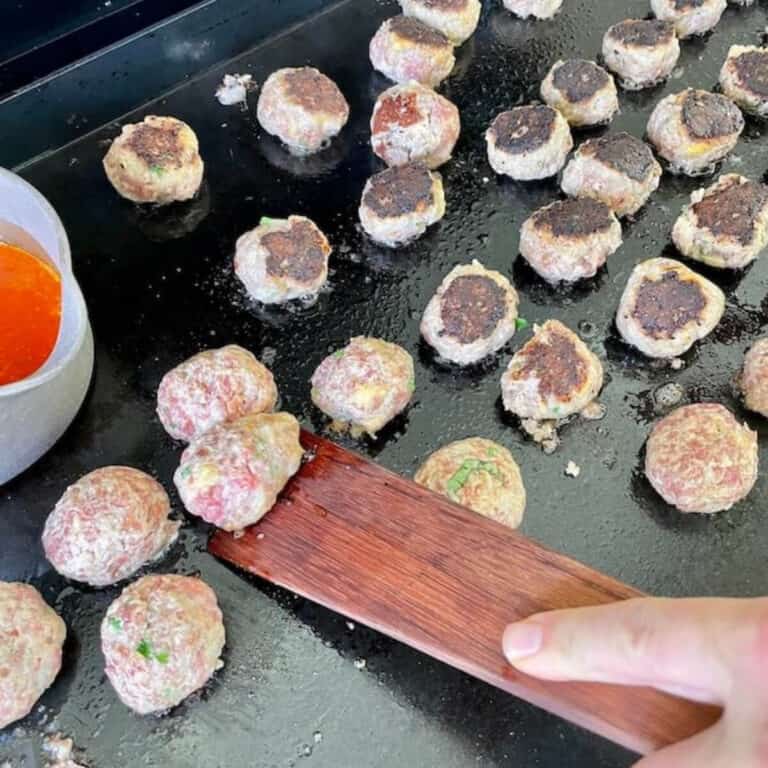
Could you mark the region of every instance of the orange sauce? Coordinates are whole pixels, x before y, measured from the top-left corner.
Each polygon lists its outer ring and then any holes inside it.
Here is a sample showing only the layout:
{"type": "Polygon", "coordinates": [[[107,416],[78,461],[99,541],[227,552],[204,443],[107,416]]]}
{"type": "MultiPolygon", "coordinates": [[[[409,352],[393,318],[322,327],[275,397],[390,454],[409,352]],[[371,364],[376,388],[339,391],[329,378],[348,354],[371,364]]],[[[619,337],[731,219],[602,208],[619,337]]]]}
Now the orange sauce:
{"type": "Polygon", "coordinates": [[[16,382],[29,376],[42,366],[54,348],[58,335],[61,318],[61,284],[60,275],[50,264],[25,250],[9,244],[0,242],[0,385],[16,382]]]}

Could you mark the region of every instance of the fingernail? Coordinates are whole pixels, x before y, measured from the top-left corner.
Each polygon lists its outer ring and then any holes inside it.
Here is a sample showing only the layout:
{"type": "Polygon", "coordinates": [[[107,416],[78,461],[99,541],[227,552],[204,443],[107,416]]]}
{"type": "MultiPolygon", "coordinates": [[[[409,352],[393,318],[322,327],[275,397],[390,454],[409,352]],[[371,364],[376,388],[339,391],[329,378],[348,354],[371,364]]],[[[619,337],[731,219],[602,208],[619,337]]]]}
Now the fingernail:
{"type": "Polygon", "coordinates": [[[508,660],[513,663],[518,660],[534,655],[541,649],[543,642],[543,629],[541,625],[531,622],[523,622],[510,625],[506,628],[503,637],[503,651],[508,660]]]}

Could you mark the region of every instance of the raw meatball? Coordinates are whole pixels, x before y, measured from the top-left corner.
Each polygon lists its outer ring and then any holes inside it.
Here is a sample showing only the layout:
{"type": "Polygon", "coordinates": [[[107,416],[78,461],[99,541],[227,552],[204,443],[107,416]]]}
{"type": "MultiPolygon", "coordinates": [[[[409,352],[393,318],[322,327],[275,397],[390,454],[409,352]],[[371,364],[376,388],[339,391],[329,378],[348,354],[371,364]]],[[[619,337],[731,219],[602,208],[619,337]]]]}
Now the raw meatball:
{"type": "Polygon", "coordinates": [[[367,433],[372,437],[389,422],[406,408],[416,387],[413,361],[409,353],[398,345],[378,339],[360,336],[352,339],[347,346],[326,357],[315,371],[311,379],[311,395],[313,403],[333,420],[332,428],[343,431],[349,428],[354,437],[367,433]]]}
{"type": "Polygon", "coordinates": [[[45,602],[37,590],[27,584],[0,581],[0,730],[27,715],[44,692],[53,682],[61,668],[62,648],[66,635],[65,623],[45,602]]]}
{"type": "Polygon", "coordinates": [[[164,204],[192,199],[200,188],[204,166],[198,151],[198,140],[192,129],[185,123],[173,117],[147,116],[141,123],[124,125],[120,135],[112,143],[103,161],[107,177],[120,195],[134,202],[164,204]]]}
{"type": "Polygon", "coordinates": [[[437,87],[451,72],[455,64],[454,50],[451,41],[441,32],[430,27],[413,17],[401,15],[385,20],[371,40],[369,53],[373,67],[390,79],[399,83],[415,81],[430,87],[437,87]]]}
{"type": "Polygon", "coordinates": [[[593,62],[580,59],[574,59],[566,61],[560,60],[554,64],[542,83],[540,91],[542,100],[562,113],[572,127],[581,127],[600,125],[610,122],[619,109],[617,89],[612,76],[593,62]]]}
{"type": "Polygon", "coordinates": [[[726,60],[720,72],[720,84],[724,94],[731,99],[744,111],[762,118],[768,118],[768,48],[734,45],[730,49],[726,60]]]}
{"type": "Polygon", "coordinates": [[[174,481],[184,505],[189,512],[224,530],[237,531],[257,522],[270,510],[287,482],[299,469],[303,453],[299,440],[299,425],[295,417],[287,413],[251,414],[215,427],[192,442],[182,455],[180,464],[174,475],[174,481]]]}
{"type": "Polygon", "coordinates": [[[460,45],[473,34],[477,26],[481,11],[481,3],[477,0],[398,0],[405,16],[413,17],[444,34],[455,45],[460,45]]]}
{"type": "Polygon", "coordinates": [[[560,419],[581,411],[596,398],[603,385],[603,369],[599,360],[577,335],[557,320],[548,320],[543,326],[534,328],[534,336],[514,355],[501,379],[502,396],[504,408],[523,419],[560,419]]]}
{"type": "Polygon", "coordinates": [[[487,269],[476,260],[470,265],[457,266],[447,275],[428,304],[421,322],[421,334],[442,358],[461,365],[470,365],[497,351],[509,341],[515,332],[518,312],[518,296],[508,279],[498,272],[487,269]]]}
{"type": "Polygon", "coordinates": [[[175,575],[148,575],[128,586],[110,606],[101,625],[101,647],[106,661],[105,672],[120,699],[129,707],[140,714],[159,712],[174,706],[202,687],[223,664],[220,657],[225,641],[225,632],[222,616],[214,591],[199,578],[175,575]]]}
{"type": "Polygon", "coordinates": [[[722,405],[711,403],[699,403],[678,408],[656,424],[649,437],[646,449],[645,472],[651,484],[666,502],[687,513],[713,513],[728,509],[748,495],[756,480],[758,467],[758,446],[756,433],[738,422],[732,413],[722,405]]]}
{"type": "Polygon", "coordinates": [[[146,563],[158,558],[177,537],[180,523],[169,519],[170,501],[163,487],[149,475],[130,467],[107,466],[88,473],[67,489],[47,519],[42,537],[46,557],[58,572],[67,577],[98,587],[110,585],[131,576],[146,563]]]}
{"type": "Polygon", "coordinates": [[[390,168],[371,177],[365,185],[359,210],[360,220],[364,230],[377,243],[390,247],[397,247],[414,240],[423,235],[427,228],[441,219],[445,212],[445,201],[442,180],[439,173],[430,171],[423,163],[411,163],[401,166],[390,168]]]}
{"type": "Polygon", "coordinates": [[[327,282],[329,256],[332,250],[327,238],[314,222],[305,217],[292,215],[285,219],[274,219],[263,217],[257,227],[241,235],[237,240],[234,261],[235,272],[252,298],[266,304],[280,304],[299,298],[315,296],[327,282]]]}
{"type": "Polygon", "coordinates": [[[716,26],[727,6],[727,0],[651,0],[651,5],[653,12],[658,19],[673,22],[677,33],[680,38],[702,35],[710,31],[716,26]]]}
{"type": "Polygon", "coordinates": [[[563,172],[561,189],[570,196],[595,198],[605,203],[620,217],[633,215],[644,206],[651,194],[658,188],[662,171],[649,146],[635,137],[620,131],[589,140],[581,144],[563,172]]]}
{"type": "Polygon", "coordinates": [[[390,166],[399,166],[418,160],[431,169],[436,168],[449,160],[460,133],[460,120],[459,111],[453,103],[430,89],[415,82],[393,86],[380,95],[376,102],[371,120],[371,141],[374,153],[390,166]]]}
{"type": "Polygon", "coordinates": [[[768,338],[764,338],[755,342],[746,355],[741,373],[740,386],[746,407],[750,410],[758,413],[768,418],[768,338]]]}
{"type": "Polygon", "coordinates": [[[517,528],[522,522],[526,501],[526,493],[519,468],[512,455],[505,447],[486,439],[474,437],[448,444],[429,456],[416,473],[415,478],[416,482],[482,515],[512,528],[517,528]]]}
{"type": "Polygon", "coordinates": [[[248,351],[236,345],[200,352],[166,373],[159,386],[157,398],[157,413],[165,429],[173,438],[189,442],[218,424],[231,421],[248,414],[274,410],[278,394],[272,373],[248,351]]]}
{"type": "Polygon", "coordinates": [[[672,21],[630,19],[618,23],[609,28],[603,39],[602,48],[603,57],[607,67],[619,77],[621,86],[627,90],[638,90],[656,85],[666,80],[672,73],[679,59],[680,47],[672,21]]]}
{"type": "Polygon", "coordinates": [[[521,225],[520,253],[536,272],[549,283],[556,283],[562,281],[571,282],[594,276],[597,271],[622,244],[622,234],[621,225],[609,207],[600,201],[589,198],[577,198],[553,203],[537,211],[521,225]]]}
{"type": "Polygon", "coordinates": [[[737,174],[729,174],[720,177],[716,183],[707,189],[700,189],[691,194],[691,204],[684,209],[674,226],[672,236],[676,246],[685,256],[714,267],[740,269],[753,261],[768,243],[768,186],[748,179],[737,174]]]}
{"type": "Polygon", "coordinates": [[[716,163],[729,154],[735,146],[744,127],[744,118],[736,105],[725,96],[700,90],[689,89],[662,99],[651,114],[647,128],[647,136],[655,146],[659,154],[670,163],[670,171],[694,176],[712,172],[716,163]]]}
{"type": "Polygon", "coordinates": [[[313,67],[279,69],[271,74],[264,83],[257,103],[257,119],[266,132],[279,138],[292,154],[301,156],[314,153],[324,148],[341,130],[348,120],[349,106],[335,82],[313,67]]]}
{"type": "Polygon", "coordinates": [[[516,15],[522,18],[534,17],[538,19],[549,19],[555,16],[559,11],[563,4],[563,0],[503,0],[504,7],[516,15]]]}
{"type": "Polygon", "coordinates": [[[538,180],[556,175],[564,165],[568,154],[574,146],[567,120],[556,110],[546,105],[530,105],[499,113],[485,134],[489,162],[495,172],[521,181],[538,180]]]}
{"type": "Polygon", "coordinates": [[[665,258],[654,258],[638,264],[632,272],[620,301],[616,319],[618,329],[625,340],[646,355],[655,358],[674,358],[684,353],[697,341],[708,335],[721,319],[725,308],[724,293],[714,284],[677,261],[665,258]]]}

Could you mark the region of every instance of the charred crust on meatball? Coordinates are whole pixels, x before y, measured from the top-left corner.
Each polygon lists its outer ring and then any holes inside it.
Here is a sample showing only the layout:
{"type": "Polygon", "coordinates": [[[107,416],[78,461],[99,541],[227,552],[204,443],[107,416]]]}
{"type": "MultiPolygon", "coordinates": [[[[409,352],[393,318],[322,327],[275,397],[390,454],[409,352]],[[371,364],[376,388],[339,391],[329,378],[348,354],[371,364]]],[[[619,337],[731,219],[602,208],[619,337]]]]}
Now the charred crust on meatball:
{"type": "Polygon", "coordinates": [[[733,66],[742,86],[763,99],[768,99],[768,51],[747,51],[739,55],[732,60],[733,66]]]}
{"type": "Polygon", "coordinates": [[[565,62],[556,69],[553,76],[553,85],[571,102],[578,102],[592,98],[597,92],[609,83],[609,75],[594,63],[586,60],[577,59],[565,62]]]}
{"type": "Polygon", "coordinates": [[[390,26],[390,30],[395,34],[416,44],[439,48],[450,46],[452,49],[452,45],[447,37],[440,32],[428,26],[422,22],[412,17],[400,15],[391,19],[390,26]]]}
{"type": "Polygon", "coordinates": [[[546,207],[533,215],[534,222],[537,228],[550,230],[554,237],[576,237],[592,235],[609,229],[614,221],[610,208],[602,202],[592,198],[570,198],[546,207]]]}
{"type": "Polygon", "coordinates": [[[584,144],[580,151],[584,153],[591,154],[602,163],[638,182],[645,181],[648,175],[652,170],[655,163],[652,151],[644,142],[625,132],[621,132],[590,140],[584,144]]]}
{"type": "Polygon", "coordinates": [[[692,206],[699,226],[706,228],[716,236],[722,236],[733,239],[746,246],[750,243],[754,235],[756,218],[768,201],[768,186],[751,181],[740,183],[737,179],[710,195],[705,195],[701,201],[692,206]]]}
{"type": "Polygon", "coordinates": [[[491,278],[481,275],[463,275],[455,278],[444,292],[441,301],[441,317],[443,328],[439,335],[449,335],[463,344],[468,344],[490,337],[506,312],[506,292],[491,278]]]}
{"type": "Polygon", "coordinates": [[[399,92],[381,99],[374,115],[372,130],[374,134],[387,131],[393,124],[404,128],[417,123],[424,117],[418,107],[418,93],[412,90],[399,92]]]}
{"type": "Polygon", "coordinates": [[[310,282],[319,278],[324,269],[329,249],[323,237],[309,221],[292,222],[290,230],[270,232],[262,237],[262,243],[268,252],[266,260],[266,270],[269,275],[278,278],[288,278],[301,282],[310,282]]]}
{"type": "Polygon", "coordinates": [[[286,89],[286,93],[290,100],[310,112],[341,113],[347,111],[347,103],[336,85],[328,78],[321,73],[308,68],[301,68],[285,73],[284,77],[286,89]]]}
{"type": "Polygon", "coordinates": [[[741,112],[729,99],[721,95],[700,91],[689,90],[685,95],[682,106],[682,121],[691,136],[701,139],[713,139],[731,135],[742,130],[744,122],[741,112]]]}
{"type": "Polygon", "coordinates": [[[566,401],[572,396],[574,391],[581,389],[586,382],[588,373],[586,363],[576,346],[574,340],[560,330],[554,329],[548,333],[546,341],[541,340],[534,336],[518,354],[523,358],[523,365],[511,373],[513,379],[537,379],[539,383],[538,389],[541,396],[553,396],[559,400],[566,401]]]}
{"type": "Polygon", "coordinates": [[[628,46],[650,47],[669,42],[675,35],[673,22],[654,19],[652,20],[626,20],[615,25],[610,31],[610,38],[628,46]]]}
{"type": "Polygon", "coordinates": [[[676,271],[667,271],[660,280],[644,279],[636,294],[632,314],[646,334],[654,338],[672,338],[675,333],[692,321],[698,321],[706,305],[707,301],[700,285],[695,281],[681,280],[676,271]]]}
{"type": "Polygon", "coordinates": [[[380,217],[390,218],[410,214],[434,203],[433,180],[428,168],[423,163],[412,163],[406,165],[390,168],[370,178],[369,186],[363,198],[363,204],[380,217]]]}
{"type": "Polygon", "coordinates": [[[142,122],[136,125],[127,142],[127,147],[149,166],[166,167],[172,165],[178,168],[182,165],[180,156],[179,137],[182,126],[178,124],[167,124],[161,127],[142,122]]]}
{"type": "Polygon", "coordinates": [[[490,132],[494,139],[498,149],[511,154],[521,154],[534,151],[547,143],[550,139],[554,130],[557,113],[553,108],[542,105],[532,105],[518,108],[499,114],[491,125],[490,132]]]}

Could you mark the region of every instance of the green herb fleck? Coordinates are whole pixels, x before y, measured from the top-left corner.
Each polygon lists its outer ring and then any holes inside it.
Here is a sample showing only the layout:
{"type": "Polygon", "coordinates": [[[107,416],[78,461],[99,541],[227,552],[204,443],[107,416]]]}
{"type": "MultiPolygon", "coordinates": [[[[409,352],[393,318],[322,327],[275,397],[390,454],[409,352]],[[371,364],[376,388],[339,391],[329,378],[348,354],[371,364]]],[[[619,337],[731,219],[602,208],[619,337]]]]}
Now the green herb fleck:
{"type": "Polygon", "coordinates": [[[159,177],[163,175],[164,171],[163,167],[159,165],[155,164],[149,167],[150,172],[155,175],[159,177]]]}
{"type": "Polygon", "coordinates": [[[163,664],[167,664],[169,660],[169,654],[166,650],[155,654],[155,658],[159,663],[163,664]]]}
{"type": "Polygon", "coordinates": [[[517,330],[522,330],[526,329],[529,325],[529,321],[526,319],[521,317],[517,317],[515,321],[515,325],[517,330]]]}
{"type": "Polygon", "coordinates": [[[150,643],[146,639],[142,639],[136,648],[136,652],[142,656],[147,659],[151,659],[152,655],[152,651],[150,643]]]}
{"type": "Polygon", "coordinates": [[[108,619],[108,623],[111,628],[116,631],[121,631],[123,628],[123,623],[121,619],[116,617],[111,617],[108,619]]]}
{"type": "Polygon", "coordinates": [[[415,392],[416,386],[415,377],[411,377],[409,380],[408,385],[411,392],[415,392]]]}
{"type": "Polygon", "coordinates": [[[493,462],[489,462],[476,459],[466,459],[456,472],[449,479],[446,487],[449,497],[455,500],[459,492],[468,481],[472,474],[479,471],[484,471],[493,476],[498,476],[500,473],[497,465],[493,462]]]}
{"type": "Polygon", "coordinates": [[[259,223],[259,226],[262,226],[269,225],[277,221],[276,219],[265,216],[262,216],[259,223]]]}
{"type": "Polygon", "coordinates": [[[491,458],[496,457],[498,454],[498,449],[494,448],[495,447],[491,447],[487,449],[487,456],[491,458]]]}
{"type": "Polygon", "coordinates": [[[554,414],[557,415],[559,414],[561,409],[560,406],[554,406],[553,409],[552,408],[554,414]]]}
{"type": "Polygon", "coordinates": [[[180,475],[182,479],[187,479],[192,474],[192,470],[190,466],[186,466],[181,469],[180,475]]]}
{"type": "Polygon", "coordinates": [[[345,353],[345,349],[338,349],[340,350],[336,350],[333,354],[334,357],[339,358],[343,357],[345,353]]]}

